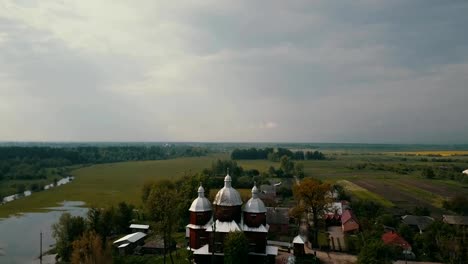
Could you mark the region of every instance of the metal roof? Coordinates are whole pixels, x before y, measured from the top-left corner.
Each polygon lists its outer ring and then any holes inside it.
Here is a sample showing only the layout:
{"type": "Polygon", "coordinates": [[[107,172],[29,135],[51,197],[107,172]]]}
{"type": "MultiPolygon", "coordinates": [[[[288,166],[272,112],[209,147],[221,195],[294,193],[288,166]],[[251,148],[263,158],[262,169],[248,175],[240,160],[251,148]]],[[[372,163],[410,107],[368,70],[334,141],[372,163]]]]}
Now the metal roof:
{"type": "Polygon", "coordinates": [[[139,232],[134,232],[136,233],[129,234],[113,242],[115,243],[112,244],[117,244],[121,242],[125,242],[132,243],[136,242],[141,239],[147,236],[145,233],[139,232]]]}
{"type": "Polygon", "coordinates": [[[249,200],[244,207],[244,212],[253,213],[265,213],[268,211],[267,210],[263,202],[260,198],[258,198],[259,191],[255,183],[254,186],[252,189],[252,198],[250,199],[249,200]]]}
{"type": "Polygon", "coordinates": [[[246,204],[244,207],[244,212],[253,213],[266,213],[267,211],[267,210],[263,202],[260,198],[251,198],[246,204]]]}
{"type": "Polygon", "coordinates": [[[204,193],[204,189],[200,184],[200,186],[198,189],[198,196],[192,203],[189,209],[189,211],[194,212],[202,212],[211,211],[212,209],[212,207],[210,201],[205,197],[204,193]]]}
{"type": "Polygon", "coordinates": [[[306,241],[305,240],[302,236],[299,235],[297,236],[293,239],[293,244],[305,244],[306,241]]]}
{"type": "Polygon", "coordinates": [[[428,216],[424,216],[408,215],[404,215],[403,217],[402,215],[402,220],[405,224],[410,225],[417,226],[420,230],[424,230],[425,229],[434,222],[434,219],[428,216]]]}
{"type": "Polygon", "coordinates": [[[132,229],[149,229],[149,225],[135,224],[131,224],[129,228],[132,229]]]}
{"type": "Polygon", "coordinates": [[[274,255],[274,256],[278,255],[278,248],[273,246],[266,246],[266,254],[269,255],[274,255]]]}
{"type": "Polygon", "coordinates": [[[461,225],[468,225],[468,216],[449,215],[443,215],[443,222],[448,223],[446,224],[461,225]]]}
{"type": "Polygon", "coordinates": [[[289,224],[289,212],[290,208],[278,207],[267,207],[267,218],[266,220],[268,224],[289,224]]]}
{"type": "Polygon", "coordinates": [[[213,204],[223,206],[237,206],[242,205],[242,200],[240,195],[238,191],[233,188],[232,188],[231,184],[232,180],[228,173],[225,178],[224,183],[224,187],[220,190],[218,192],[215,197],[213,204]]]}
{"type": "Polygon", "coordinates": [[[119,248],[123,248],[127,247],[130,243],[127,243],[123,244],[117,247],[119,248]]]}
{"type": "MultiPolygon", "coordinates": [[[[216,232],[225,232],[223,233],[238,231],[242,231],[242,229],[240,227],[234,220],[230,222],[225,222],[217,220],[216,220],[214,229],[215,229],[216,232]]],[[[213,230],[213,225],[211,225],[205,230],[208,232],[212,232],[213,230]]]]}

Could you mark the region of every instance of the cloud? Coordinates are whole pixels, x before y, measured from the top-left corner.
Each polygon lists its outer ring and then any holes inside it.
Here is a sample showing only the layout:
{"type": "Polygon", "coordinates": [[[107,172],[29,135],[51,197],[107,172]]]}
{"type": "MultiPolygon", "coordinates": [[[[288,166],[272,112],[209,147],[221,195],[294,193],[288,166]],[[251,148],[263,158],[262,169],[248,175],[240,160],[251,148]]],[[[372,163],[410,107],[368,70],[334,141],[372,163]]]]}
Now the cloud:
{"type": "Polygon", "coordinates": [[[61,1],[3,1],[0,6],[0,122],[5,125],[0,134],[1,140],[121,140],[244,141],[301,141],[431,143],[467,143],[468,111],[462,98],[467,98],[468,38],[463,32],[467,21],[468,4],[464,1],[351,1],[293,1],[285,5],[283,1],[216,1],[188,2],[141,1],[135,2],[93,1],[62,2],[61,1]]]}

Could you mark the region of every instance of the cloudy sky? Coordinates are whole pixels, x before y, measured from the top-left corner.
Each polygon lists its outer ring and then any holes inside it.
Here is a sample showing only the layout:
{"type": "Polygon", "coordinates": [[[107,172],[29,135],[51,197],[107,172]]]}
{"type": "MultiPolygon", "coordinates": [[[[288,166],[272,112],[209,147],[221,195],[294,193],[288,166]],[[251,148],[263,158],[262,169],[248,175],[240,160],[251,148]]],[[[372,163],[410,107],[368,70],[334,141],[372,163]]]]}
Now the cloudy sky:
{"type": "Polygon", "coordinates": [[[59,1],[1,0],[0,8],[0,141],[261,141],[419,143],[468,143],[468,1],[412,0],[373,1],[369,0],[337,1],[237,1],[206,0],[202,1],[59,1]]]}

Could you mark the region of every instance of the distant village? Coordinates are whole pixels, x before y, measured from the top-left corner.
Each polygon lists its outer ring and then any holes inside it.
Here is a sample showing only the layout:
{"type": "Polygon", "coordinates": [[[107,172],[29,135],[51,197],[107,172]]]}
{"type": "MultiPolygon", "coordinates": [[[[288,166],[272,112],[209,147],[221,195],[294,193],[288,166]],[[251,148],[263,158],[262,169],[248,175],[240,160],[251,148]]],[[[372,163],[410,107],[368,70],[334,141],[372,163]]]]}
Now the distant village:
{"type": "MultiPolygon", "coordinates": [[[[353,211],[350,201],[340,199],[340,190],[332,189],[325,194],[323,201],[327,201],[319,215],[319,223],[313,223],[314,217],[308,207],[298,218],[294,207],[268,207],[263,201],[279,200],[276,189],[280,184],[253,186],[250,199],[243,204],[240,194],[232,185],[232,179],[229,174],[224,177],[224,187],[218,191],[212,202],[206,197],[204,188],[200,185],[197,191],[199,195],[193,201],[189,209],[189,221],[186,226],[185,245],[190,257],[187,261],[194,263],[227,263],[225,259],[226,241],[231,233],[243,233],[245,237],[247,263],[355,263],[359,260],[356,255],[346,253],[359,253],[353,250],[357,245],[349,245],[355,240],[366,240],[362,236],[363,224],[353,211]],[[323,226],[322,236],[314,242],[312,228],[318,228],[318,224],[323,226]]],[[[382,223],[378,224],[382,230],[381,243],[394,249],[394,258],[403,261],[415,260],[416,256],[412,249],[412,244],[403,237],[395,226],[409,227],[412,233],[422,234],[436,221],[431,216],[406,214],[399,217],[393,226],[382,223]]],[[[152,232],[149,225],[141,224],[133,224],[128,227],[133,232],[114,241],[113,245],[122,256],[134,254],[163,254],[164,248],[162,240],[147,240],[148,234],[152,232]]],[[[442,221],[448,225],[466,230],[468,223],[468,216],[444,215],[442,221]]],[[[168,246],[174,251],[178,245],[174,242],[168,246]]]]}

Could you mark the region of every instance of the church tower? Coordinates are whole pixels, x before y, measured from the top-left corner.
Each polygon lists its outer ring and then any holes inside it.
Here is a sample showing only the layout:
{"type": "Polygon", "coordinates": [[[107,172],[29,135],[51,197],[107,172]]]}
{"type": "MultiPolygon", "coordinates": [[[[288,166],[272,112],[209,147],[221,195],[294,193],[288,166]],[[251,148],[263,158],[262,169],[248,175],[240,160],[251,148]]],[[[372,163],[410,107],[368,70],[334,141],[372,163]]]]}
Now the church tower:
{"type": "Polygon", "coordinates": [[[200,187],[198,189],[198,197],[193,201],[189,210],[190,214],[190,221],[188,227],[190,233],[189,238],[190,236],[189,244],[190,248],[197,249],[204,245],[208,243],[208,237],[206,231],[206,226],[209,222],[211,218],[212,214],[212,209],[210,201],[205,197],[204,193],[204,189],[200,183],[200,187]]]}

